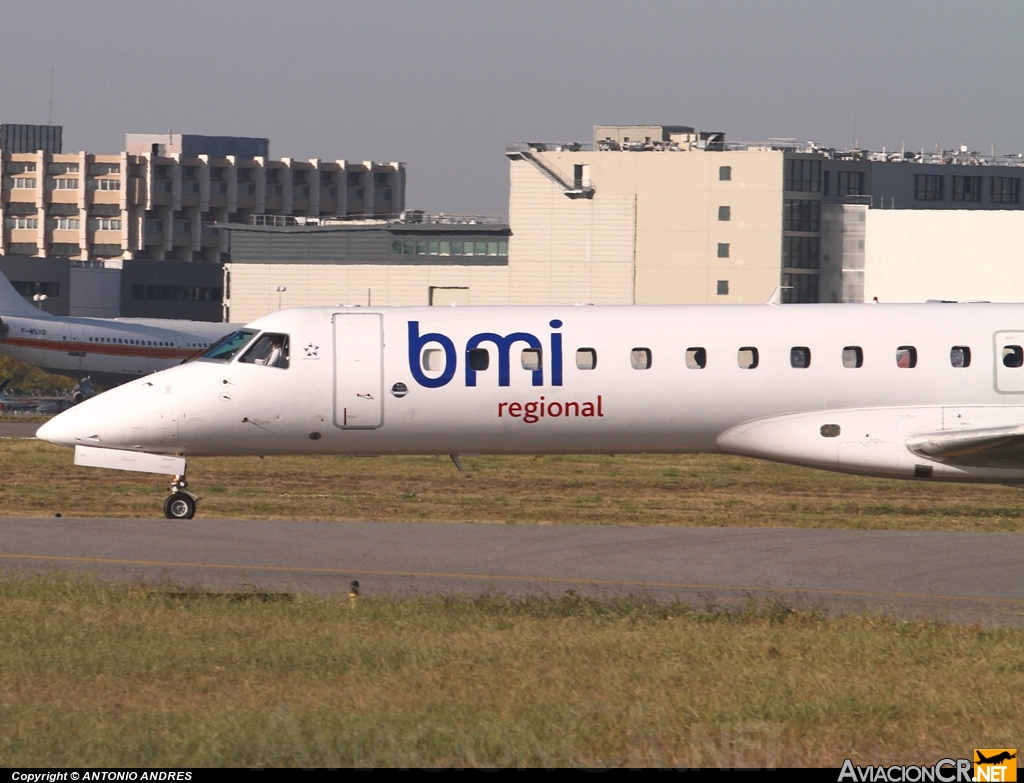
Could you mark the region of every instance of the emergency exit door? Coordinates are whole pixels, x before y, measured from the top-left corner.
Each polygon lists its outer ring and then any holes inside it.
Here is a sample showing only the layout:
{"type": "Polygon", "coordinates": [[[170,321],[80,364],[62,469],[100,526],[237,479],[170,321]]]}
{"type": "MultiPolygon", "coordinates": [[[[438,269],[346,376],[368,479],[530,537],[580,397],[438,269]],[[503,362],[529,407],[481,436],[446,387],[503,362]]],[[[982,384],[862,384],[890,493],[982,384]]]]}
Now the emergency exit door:
{"type": "Polygon", "coordinates": [[[377,428],[381,426],[383,418],[382,335],[382,315],[373,313],[347,313],[333,315],[334,349],[334,422],[337,427],[349,429],[377,428]]]}

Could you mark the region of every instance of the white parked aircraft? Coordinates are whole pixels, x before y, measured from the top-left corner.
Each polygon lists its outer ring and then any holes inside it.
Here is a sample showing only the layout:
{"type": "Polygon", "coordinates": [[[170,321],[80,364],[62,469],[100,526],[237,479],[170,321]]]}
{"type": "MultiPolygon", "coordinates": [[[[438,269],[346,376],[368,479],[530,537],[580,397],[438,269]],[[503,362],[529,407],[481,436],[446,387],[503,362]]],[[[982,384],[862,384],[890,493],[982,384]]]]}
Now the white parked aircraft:
{"type": "Polygon", "coordinates": [[[76,447],[76,463],[174,475],[164,511],[169,518],[191,518],[197,498],[184,488],[187,455],[354,454],[451,454],[514,453],[725,452],[857,474],[922,480],[1024,483],[1024,306],[940,303],[911,305],[549,306],[418,308],[310,308],[286,310],[256,320],[190,362],[108,391],[54,418],[38,430],[39,439],[76,447]]]}
{"type": "Polygon", "coordinates": [[[4,275],[0,274],[0,353],[49,371],[78,378],[88,376],[98,384],[117,384],[172,366],[204,349],[221,337],[238,328],[238,324],[161,319],[114,319],[52,316],[30,305],[14,288],[4,275]]]}

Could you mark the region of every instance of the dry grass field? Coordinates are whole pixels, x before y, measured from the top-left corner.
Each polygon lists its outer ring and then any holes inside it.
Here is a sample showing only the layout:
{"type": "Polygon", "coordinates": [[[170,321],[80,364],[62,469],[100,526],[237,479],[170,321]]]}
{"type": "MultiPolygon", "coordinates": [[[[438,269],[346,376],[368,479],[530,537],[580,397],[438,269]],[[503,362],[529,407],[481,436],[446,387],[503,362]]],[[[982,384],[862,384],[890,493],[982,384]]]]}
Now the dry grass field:
{"type": "MultiPolygon", "coordinates": [[[[464,460],[466,470],[459,474],[447,457],[388,457],[365,459],[334,457],[198,458],[189,461],[190,488],[202,496],[199,516],[215,518],[323,520],[380,520],[647,525],[765,526],[1016,531],[1024,530],[1024,492],[1013,487],[902,482],[854,477],[720,455],[608,455],[601,456],[481,457],[464,460]]],[[[30,440],[0,440],[0,515],[159,517],[167,480],[160,476],[74,467],[72,450],[30,440]]]]}
{"type": "Polygon", "coordinates": [[[557,600],[450,599],[337,601],[298,596],[241,598],[128,587],[46,576],[0,580],[0,767],[16,766],[452,766],[597,765],[624,766],[839,766],[848,755],[860,764],[925,763],[969,754],[972,746],[1020,747],[1020,694],[1024,688],[1024,633],[860,617],[827,618],[771,606],[735,612],[640,602],[593,602],[569,595],[557,600]]]}

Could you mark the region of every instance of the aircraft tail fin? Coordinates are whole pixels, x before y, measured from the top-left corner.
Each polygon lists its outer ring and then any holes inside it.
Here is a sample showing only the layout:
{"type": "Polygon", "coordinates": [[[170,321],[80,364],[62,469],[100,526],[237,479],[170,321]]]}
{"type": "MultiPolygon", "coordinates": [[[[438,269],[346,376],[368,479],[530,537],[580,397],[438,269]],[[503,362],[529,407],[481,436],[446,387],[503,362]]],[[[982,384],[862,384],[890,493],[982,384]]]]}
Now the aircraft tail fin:
{"type": "Polygon", "coordinates": [[[47,318],[47,314],[29,304],[14,288],[4,274],[0,271],[0,315],[15,315],[47,318]]]}

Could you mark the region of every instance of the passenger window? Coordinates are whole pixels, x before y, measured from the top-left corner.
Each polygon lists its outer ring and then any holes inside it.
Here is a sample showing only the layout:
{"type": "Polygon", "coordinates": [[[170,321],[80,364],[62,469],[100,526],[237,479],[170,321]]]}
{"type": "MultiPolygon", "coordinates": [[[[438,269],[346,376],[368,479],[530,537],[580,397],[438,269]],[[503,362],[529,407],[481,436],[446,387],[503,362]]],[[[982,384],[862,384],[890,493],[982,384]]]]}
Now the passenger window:
{"type": "Polygon", "coordinates": [[[953,368],[965,368],[970,366],[971,360],[971,352],[969,347],[963,346],[952,346],[950,353],[950,361],[953,368]]]}
{"type": "Polygon", "coordinates": [[[917,352],[915,347],[911,346],[900,346],[896,352],[896,363],[899,368],[915,368],[917,363],[917,352]]]}
{"type": "Polygon", "coordinates": [[[443,349],[425,349],[422,354],[422,366],[425,371],[440,371],[444,370],[446,358],[443,349]]]}
{"type": "Polygon", "coordinates": [[[540,350],[534,349],[523,349],[521,359],[522,368],[526,370],[534,371],[541,368],[541,354],[540,350]]]}
{"type": "Polygon", "coordinates": [[[705,347],[692,347],[687,349],[686,354],[686,366],[690,369],[702,369],[706,368],[707,358],[705,347]]]}
{"type": "Polygon", "coordinates": [[[488,369],[489,365],[489,354],[487,349],[479,348],[468,350],[468,362],[470,370],[479,371],[483,371],[488,369]]]}
{"type": "Polygon", "coordinates": [[[645,370],[650,368],[652,364],[652,354],[650,349],[646,348],[635,348],[631,350],[630,358],[632,369],[645,370]]]}
{"type": "Polygon", "coordinates": [[[1008,345],[1003,347],[1002,352],[1002,361],[1004,366],[1010,368],[1018,368],[1024,365],[1024,349],[1018,345],[1008,345]]]}
{"type": "Polygon", "coordinates": [[[758,366],[759,356],[757,348],[753,347],[741,347],[738,352],[738,364],[741,369],[753,369],[758,366]]]}
{"type": "Polygon", "coordinates": [[[843,348],[842,355],[842,363],[845,368],[859,368],[863,366],[863,351],[861,347],[857,346],[848,346],[843,348]]]}
{"type": "Polygon", "coordinates": [[[285,369],[289,366],[289,342],[287,334],[264,333],[240,359],[240,363],[249,363],[285,369]]]}
{"type": "Polygon", "coordinates": [[[790,353],[790,359],[791,367],[800,369],[804,369],[810,367],[811,355],[809,347],[792,347],[790,353]]]}
{"type": "Polygon", "coordinates": [[[577,350],[576,355],[576,365],[579,370],[593,370],[596,366],[596,350],[591,348],[582,348],[577,350]]]}

